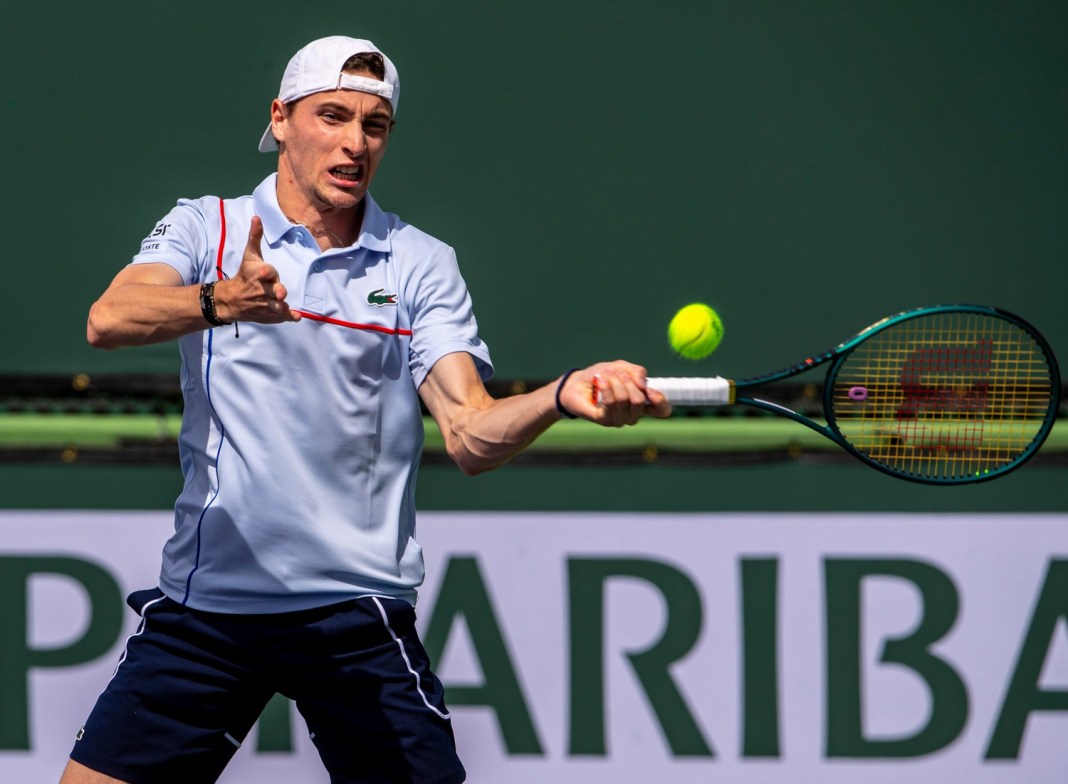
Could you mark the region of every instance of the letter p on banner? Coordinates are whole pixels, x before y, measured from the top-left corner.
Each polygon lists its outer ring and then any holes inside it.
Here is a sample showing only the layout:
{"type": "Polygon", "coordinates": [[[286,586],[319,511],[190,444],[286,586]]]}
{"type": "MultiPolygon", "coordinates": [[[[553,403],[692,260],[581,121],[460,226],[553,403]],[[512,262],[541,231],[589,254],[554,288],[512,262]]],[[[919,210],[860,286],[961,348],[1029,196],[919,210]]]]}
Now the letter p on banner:
{"type": "Polygon", "coordinates": [[[65,667],[86,663],[102,656],[109,650],[121,634],[123,605],[121,590],[111,574],[102,567],[87,560],[65,556],[0,556],[0,696],[0,750],[27,750],[31,748],[29,733],[29,672],[32,668],[65,667]],[[86,631],[77,639],[60,647],[34,648],[30,646],[28,601],[30,579],[37,575],[59,575],[72,579],[85,590],[89,600],[90,616],[86,631]]]}

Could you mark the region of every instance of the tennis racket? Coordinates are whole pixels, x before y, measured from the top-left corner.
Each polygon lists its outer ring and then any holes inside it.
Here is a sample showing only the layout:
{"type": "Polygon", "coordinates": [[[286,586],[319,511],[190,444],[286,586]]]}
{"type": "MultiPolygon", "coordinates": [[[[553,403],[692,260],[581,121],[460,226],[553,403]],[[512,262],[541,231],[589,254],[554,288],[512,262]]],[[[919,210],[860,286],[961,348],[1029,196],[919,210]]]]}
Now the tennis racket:
{"type": "Polygon", "coordinates": [[[738,381],[721,378],[648,378],[648,386],[661,391],[673,405],[692,406],[746,405],[785,416],[829,438],[863,462],[895,477],[928,484],[970,484],[998,477],[1020,466],[1037,452],[1051,430],[1059,409],[1060,373],[1050,345],[1035,328],[1018,316],[990,306],[949,305],[911,310],[881,320],[840,345],[780,371],[738,381]],[[782,405],[752,395],[756,388],[797,375],[827,365],[822,401],[824,422],[815,421],[782,405]]]}

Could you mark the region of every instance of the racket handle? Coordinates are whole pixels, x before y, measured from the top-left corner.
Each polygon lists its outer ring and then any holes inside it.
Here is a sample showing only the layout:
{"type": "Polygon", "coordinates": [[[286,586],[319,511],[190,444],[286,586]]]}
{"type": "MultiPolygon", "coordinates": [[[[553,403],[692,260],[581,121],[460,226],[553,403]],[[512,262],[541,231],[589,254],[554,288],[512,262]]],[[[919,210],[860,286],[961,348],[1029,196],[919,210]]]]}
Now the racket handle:
{"type": "Polygon", "coordinates": [[[646,386],[661,391],[672,405],[705,405],[709,406],[728,405],[734,402],[734,385],[729,379],[718,377],[695,378],[691,377],[667,377],[657,378],[649,377],[646,386]]]}

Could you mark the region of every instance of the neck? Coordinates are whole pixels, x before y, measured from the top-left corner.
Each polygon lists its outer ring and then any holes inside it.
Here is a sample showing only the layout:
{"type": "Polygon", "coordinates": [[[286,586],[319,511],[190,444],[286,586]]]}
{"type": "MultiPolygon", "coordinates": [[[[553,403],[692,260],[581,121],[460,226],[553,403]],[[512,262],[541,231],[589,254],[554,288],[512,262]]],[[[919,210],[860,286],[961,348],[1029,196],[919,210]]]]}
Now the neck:
{"type": "Polygon", "coordinates": [[[322,248],[347,246],[354,242],[362,226],[366,199],[362,196],[354,205],[336,205],[321,198],[315,190],[300,186],[298,180],[290,169],[285,155],[280,155],[276,185],[276,198],[282,213],[293,223],[305,226],[316,238],[322,248]]]}
{"type": "Polygon", "coordinates": [[[288,208],[280,201],[279,205],[283,213],[291,223],[303,226],[309,230],[323,249],[331,247],[346,247],[354,242],[361,228],[364,210],[364,203],[362,199],[359,204],[352,208],[343,210],[335,209],[318,210],[310,206],[288,208]]]}

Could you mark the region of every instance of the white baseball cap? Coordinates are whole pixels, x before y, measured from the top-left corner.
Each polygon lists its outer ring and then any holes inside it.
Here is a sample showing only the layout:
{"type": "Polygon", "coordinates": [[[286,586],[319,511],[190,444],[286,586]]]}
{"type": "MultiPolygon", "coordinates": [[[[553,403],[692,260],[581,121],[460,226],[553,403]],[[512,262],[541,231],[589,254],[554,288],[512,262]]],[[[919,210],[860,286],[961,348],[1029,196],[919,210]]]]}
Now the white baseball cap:
{"type": "MultiPolygon", "coordinates": [[[[397,71],[392,62],[371,41],[341,36],[331,36],[311,42],[296,53],[289,62],[281,80],[278,99],[285,104],[314,93],[342,89],[356,90],[381,96],[390,102],[394,116],[397,111],[399,95],[399,79],[397,71]],[[385,79],[381,81],[369,77],[341,72],[345,62],[355,54],[374,52],[382,56],[385,67],[385,79]]],[[[270,152],[279,150],[270,123],[259,143],[259,152],[270,152]]]]}

